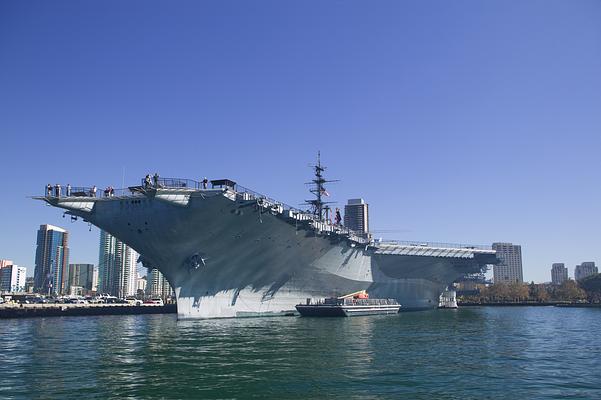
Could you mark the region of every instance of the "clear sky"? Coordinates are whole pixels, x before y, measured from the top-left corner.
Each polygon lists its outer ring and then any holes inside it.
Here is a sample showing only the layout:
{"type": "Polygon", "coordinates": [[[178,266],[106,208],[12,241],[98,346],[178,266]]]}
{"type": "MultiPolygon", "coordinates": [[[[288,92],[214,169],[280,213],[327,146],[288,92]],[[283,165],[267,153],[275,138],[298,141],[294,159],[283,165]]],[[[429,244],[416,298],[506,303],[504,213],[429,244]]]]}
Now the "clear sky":
{"type": "Polygon", "coordinates": [[[310,177],[309,165],[320,149],[330,177],[342,180],[327,189],[341,206],[349,198],[363,196],[370,205],[372,230],[396,230],[383,236],[390,238],[484,244],[506,241],[522,244],[526,280],[549,281],[552,262],[566,262],[572,275],[574,265],[586,260],[601,262],[600,230],[601,214],[601,2],[596,0],[484,1],[94,1],[5,1],[0,2],[0,154],[2,158],[0,194],[0,256],[33,269],[37,227],[48,222],[70,230],[71,262],[98,262],[98,229],[61,218],[61,212],[26,197],[41,194],[47,182],[120,187],[137,183],[146,173],[158,171],[163,177],[231,178],[248,187],[296,206],[309,196],[304,184],[310,177]]]}

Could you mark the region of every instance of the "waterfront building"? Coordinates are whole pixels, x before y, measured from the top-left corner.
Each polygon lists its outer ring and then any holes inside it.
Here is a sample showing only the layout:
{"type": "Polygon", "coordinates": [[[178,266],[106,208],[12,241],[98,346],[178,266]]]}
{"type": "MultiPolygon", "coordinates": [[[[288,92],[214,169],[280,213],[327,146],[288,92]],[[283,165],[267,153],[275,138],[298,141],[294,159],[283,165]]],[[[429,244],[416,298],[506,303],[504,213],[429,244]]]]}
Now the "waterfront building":
{"type": "Polygon", "coordinates": [[[47,224],[41,225],[37,233],[37,243],[34,276],[34,280],[35,290],[42,293],[53,294],[60,294],[64,292],[65,286],[65,277],[68,264],[69,253],[68,242],[68,232],[62,228],[47,224]]]}
{"type": "Polygon", "coordinates": [[[496,251],[497,258],[500,260],[499,264],[493,266],[493,279],[495,284],[500,283],[523,283],[523,277],[521,246],[508,243],[499,242],[492,244],[492,249],[496,251]]]}
{"type": "Polygon", "coordinates": [[[85,292],[84,293],[93,291],[94,265],[92,264],[69,264],[68,269],[66,291],[68,293],[72,293],[71,287],[81,287],[81,291],[85,292]]]}
{"type": "Polygon", "coordinates": [[[350,229],[367,234],[369,231],[369,225],[368,204],[361,198],[356,199],[349,199],[345,206],[344,213],[344,225],[350,229]]]}
{"type": "Polygon", "coordinates": [[[19,292],[24,292],[25,290],[26,268],[15,265],[7,265],[0,269],[0,292],[8,292],[12,293],[19,292]]]}
{"type": "Polygon", "coordinates": [[[137,284],[137,288],[136,293],[146,293],[147,283],[147,277],[145,276],[141,276],[138,272],[137,284]]]}
{"type": "Polygon", "coordinates": [[[168,297],[172,297],[173,291],[169,283],[162,273],[157,269],[153,269],[148,272],[147,285],[147,295],[151,297],[160,297],[165,301],[168,297]]]}
{"type": "Polygon", "coordinates": [[[94,267],[93,276],[92,291],[94,292],[98,292],[98,283],[99,269],[98,267],[94,267]]]}
{"type": "Polygon", "coordinates": [[[25,287],[24,291],[27,293],[33,293],[35,284],[34,283],[34,277],[26,277],[25,280],[25,287]]]}
{"type": "Polygon", "coordinates": [[[556,285],[560,285],[564,282],[568,280],[568,269],[565,267],[564,263],[554,263],[551,268],[552,284],[556,285]]]}
{"type": "Polygon", "coordinates": [[[576,266],[574,276],[575,276],[575,280],[578,281],[587,277],[598,273],[598,269],[595,265],[595,262],[582,262],[581,264],[576,266]]]}
{"type": "Polygon", "coordinates": [[[101,230],[98,272],[98,292],[105,293],[121,298],[134,295],[136,291],[137,263],[138,254],[129,246],[115,237],[106,232],[101,230]]]}

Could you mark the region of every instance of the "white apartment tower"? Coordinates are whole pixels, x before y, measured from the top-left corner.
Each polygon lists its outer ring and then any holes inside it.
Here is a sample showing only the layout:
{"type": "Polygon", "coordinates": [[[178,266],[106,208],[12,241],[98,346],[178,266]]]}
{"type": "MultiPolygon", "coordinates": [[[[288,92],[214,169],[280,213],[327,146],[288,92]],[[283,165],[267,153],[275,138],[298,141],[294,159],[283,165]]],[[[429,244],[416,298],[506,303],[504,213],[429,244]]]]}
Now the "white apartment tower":
{"type": "Polygon", "coordinates": [[[100,239],[98,275],[98,293],[106,293],[121,298],[136,295],[137,263],[138,254],[130,247],[123,242],[106,232],[101,230],[100,239]]]}
{"type": "Polygon", "coordinates": [[[581,264],[576,266],[574,276],[575,274],[575,280],[578,281],[587,277],[598,273],[598,269],[595,265],[595,262],[582,262],[581,264]]]}
{"type": "Polygon", "coordinates": [[[26,268],[15,265],[6,265],[0,269],[0,292],[13,293],[20,292],[24,292],[25,290],[26,268]]]}
{"type": "Polygon", "coordinates": [[[494,265],[493,270],[493,275],[494,283],[523,283],[523,278],[522,261],[521,246],[510,243],[492,243],[492,249],[496,251],[497,257],[500,261],[499,265],[494,265]]]}
{"type": "Polygon", "coordinates": [[[568,270],[565,266],[564,263],[553,263],[552,266],[551,270],[552,282],[554,285],[560,285],[564,282],[568,280],[568,270]]]}
{"type": "Polygon", "coordinates": [[[169,283],[162,273],[157,269],[153,269],[148,271],[147,280],[147,287],[146,285],[147,294],[151,297],[160,297],[164,300],[168,297],[172,296],[173,291],[169,283]]]}

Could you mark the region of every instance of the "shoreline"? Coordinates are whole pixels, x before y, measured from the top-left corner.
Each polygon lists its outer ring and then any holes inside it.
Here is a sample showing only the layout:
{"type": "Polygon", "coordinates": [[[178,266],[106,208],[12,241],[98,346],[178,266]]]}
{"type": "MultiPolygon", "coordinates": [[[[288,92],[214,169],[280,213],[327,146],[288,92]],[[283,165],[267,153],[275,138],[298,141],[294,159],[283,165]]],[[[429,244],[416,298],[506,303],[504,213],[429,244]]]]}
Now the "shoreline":
{"type": "Polygon", "coordinates": [[[601,308],[601,303],[576,303],[554,302],[504,302],[506,303],[488,302],[479,303],[473,302],[458,302],[458,307],[468,307],[487,306],[494,307],[521,307],[530,306],[539,307],[548,306],[561,307],[584,308],[601,308]]]}
{"type": "Polygon", "coordinates": [[[151,314],[160,314],[177,313],[177,304],[155,305],[144,305],[114,304],[4,304],[0,306],[0,319],[24,318],[47,317],[74,316],[124,315],[151,314]]]}

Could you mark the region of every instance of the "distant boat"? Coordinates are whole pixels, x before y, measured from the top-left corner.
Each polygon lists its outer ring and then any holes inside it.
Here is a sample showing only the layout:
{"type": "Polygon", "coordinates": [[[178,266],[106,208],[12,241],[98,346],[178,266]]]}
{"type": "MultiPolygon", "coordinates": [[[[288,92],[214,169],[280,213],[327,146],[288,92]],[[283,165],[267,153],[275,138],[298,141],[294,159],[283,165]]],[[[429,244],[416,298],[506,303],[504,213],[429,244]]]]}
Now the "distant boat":
{"type": "Polygon", "coordinates": [[[457,309],[458,305],[456,299],[456,291],[454,290],[450,290],[447,288],[446,290],[442,292],[439,298],[439,303],[438,308],[441,309],[457,309]]]}
{"type": "Polygon", "coordinates": [[[302,304],[296,305],[296,310],[303,316],[330,317],[344,317],[388,314],[394,314],[398,313],[401,306],[395,299],[370,299],[366,291],[363,290],[358,292],[353,293],[340,297],[333,297],[325,299],[314,304],[311,299],[307,299],[306,304],[302,304]]]}

